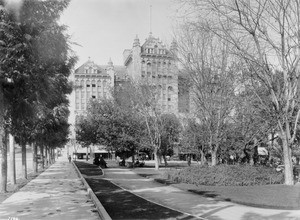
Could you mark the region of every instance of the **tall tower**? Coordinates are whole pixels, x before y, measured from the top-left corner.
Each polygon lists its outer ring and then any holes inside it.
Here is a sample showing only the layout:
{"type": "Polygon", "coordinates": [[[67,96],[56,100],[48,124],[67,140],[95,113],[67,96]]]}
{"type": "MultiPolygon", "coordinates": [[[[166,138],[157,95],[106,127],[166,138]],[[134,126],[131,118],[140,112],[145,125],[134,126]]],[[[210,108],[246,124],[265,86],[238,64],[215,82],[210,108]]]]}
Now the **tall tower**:
{"type": "Polygon", "coordinates": [[[169,50],[159,39],[154,37],[150,31],[148,38],[145,41],[143,45],[141,46],[138,38],[136,37],[133,44],[133,48],[130,50],[125,50],[123,54],[125,59],[124,66],[125,64],[128,74],[132,80],[146,82],[150,84],[157,89],[158,97],[157,107],[161,112],[168,113],[178,113],[178,73],[175,54],[177,50],[177,46],[175,40],[169,50]]]}

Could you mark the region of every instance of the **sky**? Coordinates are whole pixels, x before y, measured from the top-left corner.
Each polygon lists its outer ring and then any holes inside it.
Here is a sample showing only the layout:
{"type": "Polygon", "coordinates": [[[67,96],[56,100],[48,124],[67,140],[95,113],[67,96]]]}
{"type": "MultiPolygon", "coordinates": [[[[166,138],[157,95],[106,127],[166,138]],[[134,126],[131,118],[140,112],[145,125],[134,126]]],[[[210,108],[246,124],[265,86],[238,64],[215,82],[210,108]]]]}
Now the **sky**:
{"type": "Polygon", "coordinates": [[[137,35],[143,45],[151,30],[154,37],[158,37],[167,45],[171,44],[174,25],[175,5],[174,0],[71,0],[70,4],[61,17],[60,22],[68,26],[68,32],[71,36],[72,41],[80,45],[71,45],[79,59],[76,68],[86,62],[89,58],[99,65],[106,65],[111,57],[114,65],[123,65],[123,51],[126,49],[131,49],[134,40],[137,35]],[[152,12],[150,17],[150,7],[152,12]]]}

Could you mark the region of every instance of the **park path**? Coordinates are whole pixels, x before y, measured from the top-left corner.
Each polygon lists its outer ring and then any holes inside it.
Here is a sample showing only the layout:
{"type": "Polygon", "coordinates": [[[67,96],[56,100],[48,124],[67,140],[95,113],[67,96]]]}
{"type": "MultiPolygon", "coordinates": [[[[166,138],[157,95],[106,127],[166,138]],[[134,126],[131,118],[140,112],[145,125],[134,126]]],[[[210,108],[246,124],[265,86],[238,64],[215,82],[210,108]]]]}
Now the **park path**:
{"type": "Polygon", "coordinates": [[[31,181],[21,189],[5,200],[0,205],[0,220],[6,220],[15,218],[19,220],[46,219],[51,219],[60,220],[71,219],[94,220],[99,219],[98,213],[92,201],[91,201],[83,184],[79,178],[72,164],[67,161],[65,157],[59,157],[58,160],[45,171],[36,178],[31,181]]]}
{"type": "Polygon", "coordinates": [[[128,169],[115,168],[104,169],[104,178],[133,193],[149,200],[181,212],[196,216],[200,219],[223,220],[251,220],[286,220],[284,219],[293,220],[300,220],[300,210],[282,210],[258,208],[240,205],[234,203],[214,200],[213,198],[206,198],[193,193],[178,189],[178,188],[161,184],[156,182],[152,179],[147,179],[128,169]]]}

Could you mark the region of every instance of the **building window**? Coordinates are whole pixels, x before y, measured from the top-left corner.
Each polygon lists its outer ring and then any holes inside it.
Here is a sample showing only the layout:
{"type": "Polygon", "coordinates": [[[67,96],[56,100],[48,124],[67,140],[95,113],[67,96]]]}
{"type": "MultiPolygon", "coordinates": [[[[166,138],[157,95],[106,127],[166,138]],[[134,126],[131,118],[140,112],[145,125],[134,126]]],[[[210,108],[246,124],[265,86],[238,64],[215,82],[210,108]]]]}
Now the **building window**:
{"type": "Polygon", "coordinates": [[[88,84],[85,86],[90,87],[90,85],[88,84]]]}
{"type": "Polygon", "coordinates": [[[169,96],[168,101],[171,101],[171,98],[169,96]]]}
{"type": "Polygon", "coordinates": [[[78,111],[79,107],[79,103],[76,103],[76,108],[78,111]]]}
{"type": "Polygon", "coordinates": [[[94,95],[92,95],[92,98],[95,99],[97,97],[94,95]]]}

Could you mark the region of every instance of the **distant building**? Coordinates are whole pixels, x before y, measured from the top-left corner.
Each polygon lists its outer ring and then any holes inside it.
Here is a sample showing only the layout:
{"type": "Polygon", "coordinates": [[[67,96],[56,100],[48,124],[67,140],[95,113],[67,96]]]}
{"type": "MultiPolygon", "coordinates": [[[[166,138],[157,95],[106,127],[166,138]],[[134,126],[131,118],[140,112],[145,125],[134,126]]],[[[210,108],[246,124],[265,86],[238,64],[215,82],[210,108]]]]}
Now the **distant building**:
{"type": "Polygon", "coordinates": [[[170,48],[168,48],[157,38],[153,37],[151,32],[149,36],[141,46],[138,37],[135,38],[132,49],[127,49],[123,51],[124,63],[129,79],[143,83],[147,83],[157,90],[159,99],[156,107],[162,112],[174,113],[178,114],[178,71],[176,58],[177,48],[177,44],[173,41],[170,48]]]}
{"type": "Polygon", "coordinates": [[[77,115],[85,114],[88,104],[89,100],[94,99],[110,98],[111,92],[115,85],[122,81],[125,76],[125,67],[121,66],[114,66],[112,61],[110,60],[107,65],[99,65],[88,59],[88,61],[75,70],[75,71],[72,75],[71,79],[74,84],[74,88],[73,92],[70,97],[71,107],[71,115],[73,112],[74,118],[77,115]]]}

